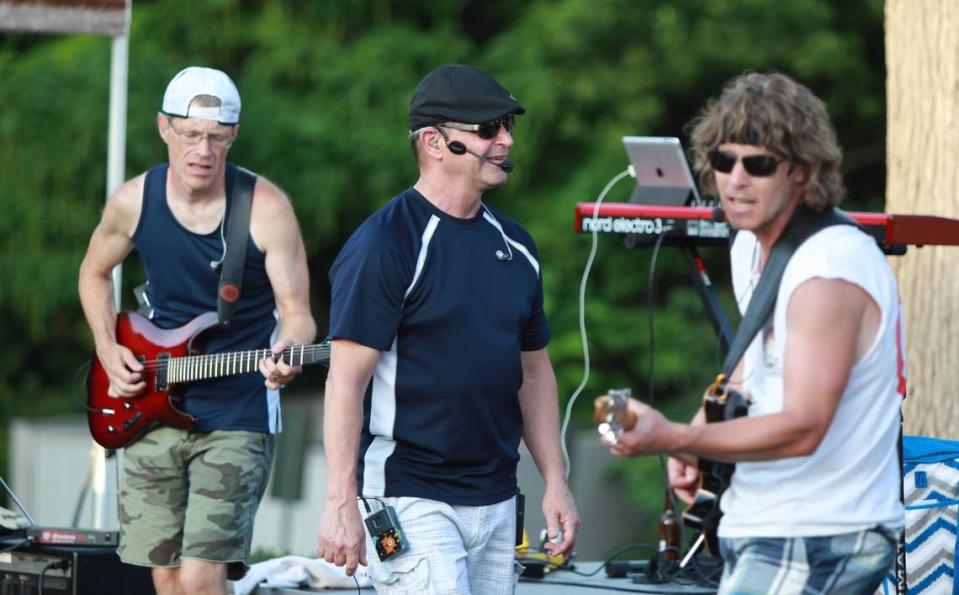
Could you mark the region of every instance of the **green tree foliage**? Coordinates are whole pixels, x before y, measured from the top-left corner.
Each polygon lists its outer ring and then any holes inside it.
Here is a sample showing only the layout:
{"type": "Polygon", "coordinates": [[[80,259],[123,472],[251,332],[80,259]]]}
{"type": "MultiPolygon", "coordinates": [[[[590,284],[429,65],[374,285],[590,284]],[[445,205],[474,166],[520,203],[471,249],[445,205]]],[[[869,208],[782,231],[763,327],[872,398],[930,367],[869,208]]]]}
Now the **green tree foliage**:
{"type": "MultiPolygon", "coordinates": [[[[361,220],[417,177],[406,134],[406,110],[413,87],[426,72],[446,62],[472,63],[492,71],[529,110],[517,126],[512,154],[518,165],[507,186],[488,195],[489,202],[526,224],[538,242],[554,339],[551,348],[564,401],[580,380],[583,366],[576,296],[591,237],[573,234],[573,208],[577,201],[592,201],[608,180],[627,166],[620,139],[627,134],[683,135],[685,124],[727,79],[746,70],[779,70],[795,76],[826,100],[848,154],[847,176],[852,208],[880,210],[884,189],[882,4],[880,0],[767,2],[760,0],[539,0],[521,4],[503,0],[432,2],[408,0],[279,1],[266,3],[238,0],[139,0],[134,4],[130,54],[127,171],[131,176],[166,158],[153,121],[167,80],[186,64],[206,64],[224,69],[235,78],[244,100],[241,132],[230,158],[271,178],[290,193],[304,232],[312,275],[314,311],[322,333],[326,326],[329,290],[326,273],[340,246],[361,220]]],[[[76,271],[104,200],[110,40],[100,38],[0,35],[0,334],[0,417],[77,409],[66,397],[73,371],[92,349],[76,294],[76,271]]],[[[639,397],[649,399],[648,370],[653,355],[656,402],[676,418],[687,418],[721,361],[716,339],[688,282],[685,261],[670,247],[660,252],[653,288],[648,285],[651,250],[626,250],[617,238],[602,237],[585,296],[593,373],[584,396],[591,397],[612,386],[631,386],[639,397]],[[648,307],[654,304],[655,354],[650,351],[648,307]]],[[[717,283],[726,279],[723,249],[703,250],[717,283]]],[[[624,180],[606,200],[627,201],[632,183],[624,180]]],[[[135,265],[127,267],[125,295],[141,274],[135,265]]],[[[585,397],[575,410],[584,427],[591,399],[585,397]]]]}

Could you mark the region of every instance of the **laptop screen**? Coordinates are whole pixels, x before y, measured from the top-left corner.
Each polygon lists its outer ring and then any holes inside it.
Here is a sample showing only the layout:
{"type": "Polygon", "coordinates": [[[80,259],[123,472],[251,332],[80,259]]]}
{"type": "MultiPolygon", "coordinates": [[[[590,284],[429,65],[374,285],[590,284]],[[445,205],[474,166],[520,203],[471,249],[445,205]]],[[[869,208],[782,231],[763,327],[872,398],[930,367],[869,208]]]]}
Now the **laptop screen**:
{"type": "Polygon", "coordinates": [[[682,206],[698,206],[703,204],[679,139],[674,137],[623,136],[623,143],[631,164],[635,171],[637,186],[629,201],[634,203],[682,206]]]}

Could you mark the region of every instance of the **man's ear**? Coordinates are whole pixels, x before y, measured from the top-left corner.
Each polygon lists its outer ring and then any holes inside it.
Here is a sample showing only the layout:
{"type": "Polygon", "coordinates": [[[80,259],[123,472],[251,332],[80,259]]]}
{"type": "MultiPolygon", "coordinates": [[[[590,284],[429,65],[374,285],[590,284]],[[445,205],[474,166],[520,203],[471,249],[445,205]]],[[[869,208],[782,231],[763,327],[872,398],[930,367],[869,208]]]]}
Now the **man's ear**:
{"type": "Polygon", "coordinates": [[[425,150],[434,155],[441,151],[441,144],[442,140],[439,137],[439,132],[434,128],[426,128],[420,132],[420,138],[425,150]]]}
{"type": "Polygon", "coordinates": [[[809,166],[804,164],[797,164],[793,166],[789,178],[796,184],[801,187],[805,185],[810,178],[809,166]]]}
{"type": "Polygon", "coordinates": [[[166,135],[170,132],[170,124],[169,120],[166,116],[162,114],[158,114],[156,118],[158,133],[162,140],[166,143],[168,142],[166,135]]]}

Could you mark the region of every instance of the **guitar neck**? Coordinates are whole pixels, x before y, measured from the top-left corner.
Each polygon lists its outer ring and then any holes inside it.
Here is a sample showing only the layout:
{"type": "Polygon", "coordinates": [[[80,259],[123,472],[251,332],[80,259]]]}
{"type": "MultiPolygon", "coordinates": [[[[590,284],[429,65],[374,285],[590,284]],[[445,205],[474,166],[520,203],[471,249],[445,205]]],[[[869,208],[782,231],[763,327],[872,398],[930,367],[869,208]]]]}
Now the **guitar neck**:
{"type": "MultiPolygon", "coordinates": [[[[257,371],[260,360],[274,357],[270,349],[260,349],[236,352],[208,354],[171,358],[166,363],[166,383],[173,384],[243,374],[257,371]]],[[[279,356],[282,361],[293,366],[301,366],[328,362],[330,349],[328,341],[320,344],[289,346],[279,356]]]]}

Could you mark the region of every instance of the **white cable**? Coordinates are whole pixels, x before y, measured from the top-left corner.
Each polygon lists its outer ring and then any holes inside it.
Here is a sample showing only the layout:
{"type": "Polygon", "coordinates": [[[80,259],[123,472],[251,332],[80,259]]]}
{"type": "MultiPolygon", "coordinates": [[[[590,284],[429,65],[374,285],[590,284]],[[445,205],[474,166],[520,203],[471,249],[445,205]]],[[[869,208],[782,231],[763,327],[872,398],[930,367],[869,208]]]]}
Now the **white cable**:
{"type": "Polygon", "coordinates": [[[576,400],[588,382],[590,370],[589,353],[585,322],[585,295],[586,283],[597,251],[598,231],[599,226],[595,224],[598,217],[599,208],[609,191],[621,180],[627,176],[634,176],[632,165],[612,178],[600,193],[594,205],[592,216],[594,223],[592,231],[592,246],[581,279],[579,291],[579,326],[583,348],[584,371],[582,380],[569,399],[566,409],[561,429],[561,448],[566,470],[566,476],[569,477],[571,466],[567,448],[567,432],[573,406],[576,400]]]}

